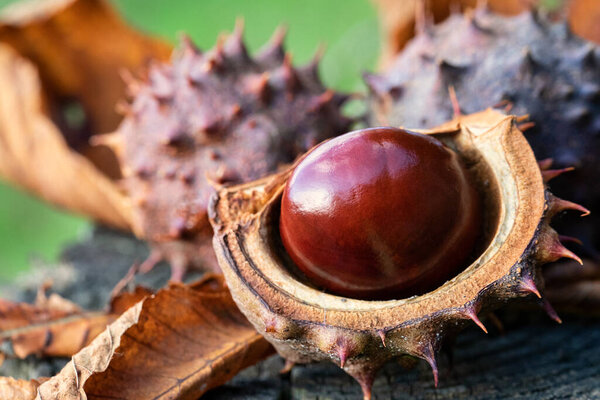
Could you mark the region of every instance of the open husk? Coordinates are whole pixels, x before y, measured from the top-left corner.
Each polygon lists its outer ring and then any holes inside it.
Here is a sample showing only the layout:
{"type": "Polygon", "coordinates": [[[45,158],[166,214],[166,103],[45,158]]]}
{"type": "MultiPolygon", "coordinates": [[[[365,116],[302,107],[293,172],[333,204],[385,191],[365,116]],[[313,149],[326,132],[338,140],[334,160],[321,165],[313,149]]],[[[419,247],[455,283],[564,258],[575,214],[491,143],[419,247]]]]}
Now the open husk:
{"type": "Polygon", "coordinates": [[[553,319],[559,319],[550,305],[541,298],[542,281],[539,266],[562,257],[578,258],[561,244],[556,233],[549,225],[552,216],[565,209],[575,209],[588,213],[582,207],[555,197],[546,190],[544,178],[553,174],[542,172],[527,142],[516,126],[521,118],[489,110],[475,114],[460,116],[436,129],[420,132],[435,136],[459,153],[477,178],[486,209],[484,224],[486,242],[478,258],[462,272],[434,291],[410,298],[385,301],[366,301],[340,297],[319,291],[294,272],[294,267],[281,246],[277,229],[280,198],[290,170],[250,183],[223,189],[214,197],[210,209],[210,216],[215,232],[213,244],[222,270],[235,300],[247,317],[287,361],[295,363],[329,360],[339,365],[360,383],[366,398],[370,398],[370,390],[376,371],[388,360],[405,354],[427,360],[432,367],[436,384],[438,374],[434,355],[445,339],[468,323],[475,323],[485,330],[477,315],[492,310],[509,301],[526,298],[540,302],[553,319]]]}

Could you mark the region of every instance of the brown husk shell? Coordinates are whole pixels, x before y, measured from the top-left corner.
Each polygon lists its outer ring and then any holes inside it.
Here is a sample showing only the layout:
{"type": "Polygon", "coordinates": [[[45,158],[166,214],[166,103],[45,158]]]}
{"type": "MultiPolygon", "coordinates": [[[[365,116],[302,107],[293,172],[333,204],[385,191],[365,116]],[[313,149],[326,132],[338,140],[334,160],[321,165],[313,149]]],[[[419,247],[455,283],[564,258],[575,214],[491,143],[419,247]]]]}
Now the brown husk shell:
{"type": "MultiPolygon", "coordinates": [[[[521,118],[488,110],[476,114],[460,116],[436,129],[420,132],[434,135],[461,154],[476,177],[484,195],[484,203],[487,210],[485,236],[489,241],[479,258],[458,275],[434,291],[410,298],[386,301],[365,301],[339,297],[316,290],[296,276],[278,241],[276,228],[278,202],[290,170],[253,182],[221,190],[213,199],[209,214],[215,231],[214,245],[218,259],[235,301],[251,322],[275,347],[280,354],[291,362],[303,363],[313,361],[330,360],[339,365],[362,385],[366,398],[370,398],[370,386],[379,367],[389,359],[406,354],[424,359],[431,364],[437,384],[435,354],[445,339],[471,320],[484,329],[476,314],[494,309],[509,301],[526,298],[535,299],[542,285],[539,266],[564,256],[577,258],[562,246],[549,222],[556,212],[573,206],[551,195],[545,188],[544,180],[532,151],[516,125],[521,118]]],[[[540,300],[551,316],[558,318],[547,302],[540,300]]]]}

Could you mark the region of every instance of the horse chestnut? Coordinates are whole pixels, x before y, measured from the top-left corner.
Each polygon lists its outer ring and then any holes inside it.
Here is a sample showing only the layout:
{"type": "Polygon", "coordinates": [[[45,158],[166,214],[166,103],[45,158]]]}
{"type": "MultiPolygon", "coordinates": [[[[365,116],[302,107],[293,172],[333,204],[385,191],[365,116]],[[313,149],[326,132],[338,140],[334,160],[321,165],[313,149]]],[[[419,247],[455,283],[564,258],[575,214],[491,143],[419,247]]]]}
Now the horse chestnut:
{"type": "Polygon", "coordinates": [[[471,257],[481,228],[481,200],[463,164],[455,152],[433,137],[394,128],[383,127],[354,131],[325,142],[313,149],[298,163],[284,189],[281,205],[280,232],[284,247],[299,269],[316,285],[334,294],[363,299],[393,299],[419,294],[437,287],[457,273],[471,257]]]}

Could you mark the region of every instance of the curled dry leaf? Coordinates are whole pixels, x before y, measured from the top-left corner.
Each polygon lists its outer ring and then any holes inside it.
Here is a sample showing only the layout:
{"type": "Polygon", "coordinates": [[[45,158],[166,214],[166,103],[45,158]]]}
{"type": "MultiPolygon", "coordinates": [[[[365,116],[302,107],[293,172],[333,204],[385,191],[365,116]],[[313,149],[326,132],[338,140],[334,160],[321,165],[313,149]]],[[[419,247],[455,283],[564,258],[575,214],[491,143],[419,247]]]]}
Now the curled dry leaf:
{"type": "Polygon", "coordinates": [[[86,312],[73,303],[55,294],[48,297],[42,291],[38,296],[35,304],[17,303],[0,299],[0,342],[10,340],[15,357],[24,358],[30,355],[68,357],[73,355],[87,345],[112,322],[127,309],[148,295],[149,291],[138,287],[135,292],[122,294],[113,299],[110,310],[106,312],[86,312]]]}
{"type": "Polygon", "coordinates": [[[242,369],[259,361],[273,352],[271,346],[247,321],[235,305],[220,275],[209,275],[196,284],[189,286],[175,284],[136,304],[110,325],[87,347],[81,350],[59,374],[40,386],[37,399],[56,399],[63,400],[112,398],[141,399],[196,399],[206,391],[227,381],[242,369]]]}
{"type": "Polygon", "coordinates": [[[120,69],[136,70],[152,59],[168,59],[172,50],[168,44],[135,31],[103,0],[40,0],[20,2],[7,9],[0,17],[0,41],[8,44],[33,62],[38,68],[43,82],[53,100],[59,101],[72,100],[80,101],[89,119],[90,128],[96,133],[105,133],[115,129],[122,118],[115,112],[115,104],[125,96],[125,84],[120,75],[120,69]]]}
{"type": "Polygon", "coordinates": [[[119,74],[124,70],[137,70],[152,59],[166,59],[170,54],[170,45],[146,36],[129,27],[104,0],[42,0],[20,2],[4,10],[0,17],[0,85],[3,89],[0,100],[0,176],[12,183],[36,194],[50,202],[75,212],[90,216],[108,225],[131,230],[131,213],[128,200],[113,181],[120,177],[120,168],[112,151],[106,146],[89,146],[88,141],[91,135],[108,132],[116,128],[121,118],[115,110],[116,103],[126,97],[125,84],[119,74]],[[8,50],[8,46],[33,65],[8,50]]]}
{"type": "MultiPolygon", "coordinates": [[[[414,35],[416,25],[425,21],[416,21],[420,18],[432,19],[437,23],[448,17],[453,7],[465,9],[474,8],[477,4],[478,0],[373,0],[377,8],[383,32],[384,44],[381,59],[381,65],[385,67],[391,62],[394,57],[414,35]]],[[[515,15],[530,7],[535,0],[488,0],[487,5],[495,12],[507,15],[515,15]]]]}
{"type": "Polygon", "coordinates": [[[36,380],[20,380],[9,377],[0,377],[0,399],[21,400],[30,400],[35,398],[39,384],[41,383],[36,380]]]}
{"type": "Polygon", "coordinates": [[[73,211],[92,216],[109,225],[125,229],[130,228],[131,212],[128,200],[120,191],[115,184],[97,170],[89,160],[69,148],[62,135],[45,110],[40,82],[37,72],[32,64],[18,55],[6,45],[0,44],[0,135],[0,176],[12,183],[33,192],[48,201],[73,211]]]}

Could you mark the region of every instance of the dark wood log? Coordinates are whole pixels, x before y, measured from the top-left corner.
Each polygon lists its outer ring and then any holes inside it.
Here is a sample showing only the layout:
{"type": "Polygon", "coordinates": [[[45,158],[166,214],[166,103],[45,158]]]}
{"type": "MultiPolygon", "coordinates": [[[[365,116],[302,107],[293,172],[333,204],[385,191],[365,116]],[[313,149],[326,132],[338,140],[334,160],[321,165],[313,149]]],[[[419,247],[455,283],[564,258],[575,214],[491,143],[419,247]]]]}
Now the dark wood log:
{"type": "MultiPolygon", "coordinates": [[[[453,348],[453,363],[445,353],[438,356],[440,371],[440,386],[434,389],[431,371],[425,362],[417,361],[413,370],[406,370],[397,363],[390,363],[379,374],[373,387],[373,399],[399,400],[404,399],[600,399],[600,320],[565,316],[563,324],[559,325],[551,321],[540,311],[510,310],[500,314],[506,333],[502,334],[488,321],[489,336],[473,327],[459,335],[453,348]]],[[[100,309],[105,305],[111,290],[133,263],[143,261],[148,253],[146,245],[129,236],[98,227],[90,236],[67,248],[62,255],[61,262],[54,266],[38,265],[11,286],[0,289],[2,296],[17,300],[32,301],[40,283],[47,279],[53,279],[53,290],[89,309],[100,309]]],[[[280,375],[278,371],[284,366],[282,360],[275,356],[256,366],[248,369],[227,384],[206,394],[203,398],[213,400],[265,400],[270,399],[319,400],[358,399],[362,398],[359,386],[334,364],[321,364],[296,366],[289,375],[280,375]]],[[[55,374],[67,360],[41,360],[31,357],[26,360],[6,360],[0,368],[0,375],[10,375],[20,378],[31,378],[55,374]]],[[[157,288],[165,283],[169,275],[168,266],[161,264],[149,274],[137,277],[136,283],[157,288]]]]}

